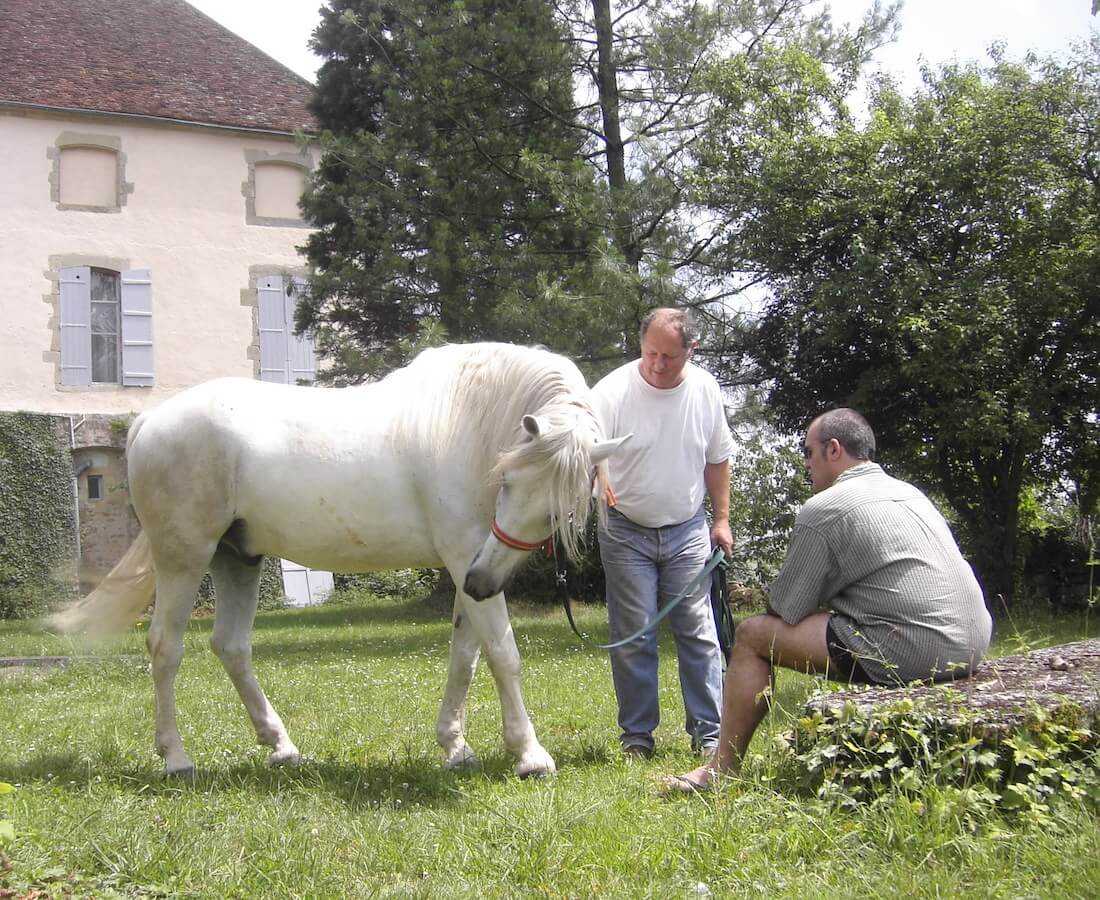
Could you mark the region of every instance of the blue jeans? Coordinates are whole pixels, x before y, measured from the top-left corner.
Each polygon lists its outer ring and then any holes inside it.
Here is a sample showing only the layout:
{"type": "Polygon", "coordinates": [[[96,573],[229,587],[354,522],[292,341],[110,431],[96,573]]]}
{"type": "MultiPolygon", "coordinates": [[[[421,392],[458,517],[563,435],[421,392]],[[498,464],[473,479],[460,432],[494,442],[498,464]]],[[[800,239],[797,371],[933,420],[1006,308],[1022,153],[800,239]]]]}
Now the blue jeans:
{"type": "MultiPolygon", "coordinates": [[[[613,509],[609,510],[606,528],[600,528],[599,541],[605,575],[610,637],[612,642],[628,636],[653,620],[664,605],[676,597],[700,573],[711,551],[709,529],[702,507],[694,517],[682,523],[652,529],[638,525],[613,509]]],[[[721,656],[709,600],[709,579],[691,596],[683,599],[666,618],[676,641],[680,684],[686,715],[686,729],[695,750],[718,743],[722,685],[721,656]]],[[[658,685],[658,643],[655,629],[624,646],[610,650],[613,680],[618,702],[618,721],[623,746],[637,745],[653,750],[653,733],[659,722],[658,685]]]]}

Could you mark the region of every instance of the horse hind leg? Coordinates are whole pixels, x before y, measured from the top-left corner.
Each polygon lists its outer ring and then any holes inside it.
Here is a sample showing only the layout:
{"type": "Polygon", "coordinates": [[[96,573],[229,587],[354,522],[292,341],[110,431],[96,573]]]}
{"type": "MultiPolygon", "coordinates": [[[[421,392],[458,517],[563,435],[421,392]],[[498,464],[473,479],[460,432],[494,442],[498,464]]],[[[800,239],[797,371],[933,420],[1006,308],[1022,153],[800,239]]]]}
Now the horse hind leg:
{"type": "Polygon", "coordinates": [[[183,636],[189,621],[203,573],[202,568],[178,571],[173,571],[158,567],[156,577],[156,599],[146,641],[150,657],[154,686],[156,718],[155,745],[157,753],[165,760],[165,773],[170,776],[191,777],[194,772],[193,762],[184,750],[176,719],[175,680],[183,655],[183,636]]]}
{"type": "Polygon", "coordinates": [[[452,770],[479,768],[480,762],[465,738],[465,706],[469,688],[477,666],[480,650],[478,637],[470,621],[463,618],[462,608],[456,591],[456,599],[451,640],[447,683],[437,723],[437,739],[445,754],[444,768],[452,770]]]}
{"type": "Polygon", "coordinates": [[[216,593],[215,618],[210,644],[237,691],[250,717],[259,742],[272,748],[268,760],[271,765],[295,764],[300,758],[299,751],[288,735],[283,722],[266,697],[253,671],[251,635],[258,603],[259,586],[262,569],[262,558],[243,560],[225,549],[219,549],[212,560],[210,570],[216,593]]]}

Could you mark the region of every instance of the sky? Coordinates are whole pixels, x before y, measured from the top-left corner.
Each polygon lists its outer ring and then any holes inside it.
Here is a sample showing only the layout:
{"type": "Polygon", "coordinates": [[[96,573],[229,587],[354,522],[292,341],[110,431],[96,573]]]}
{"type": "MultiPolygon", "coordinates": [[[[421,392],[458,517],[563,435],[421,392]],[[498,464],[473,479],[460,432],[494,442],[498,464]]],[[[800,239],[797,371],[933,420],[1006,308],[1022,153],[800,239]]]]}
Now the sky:
{"type": "MultiPolygon", "coordinates": [[[[879,50],[870,68],[892,72],[904,88],[918,85],[921,60],[934,65],[953,60],[986,60],[988,47],[995,41],[1004,41],[1009,58],[1019,58],[1032,49],[1041,54],[1066,52],[1074,41],[1087,39],[1091,28],[1100,28],[1100,16],[1091,16],[1092,0],[907,0],[901,15],[901,32],[898,41],[879,50]]],[[[320,0],[188,0],[195,7],[310,81],[320,61],[306,45],[319,19],[320,0]]],[[[870,0],[829,0],[835,19],[843,21],[858,20],[870,4],[870,0]]]]}

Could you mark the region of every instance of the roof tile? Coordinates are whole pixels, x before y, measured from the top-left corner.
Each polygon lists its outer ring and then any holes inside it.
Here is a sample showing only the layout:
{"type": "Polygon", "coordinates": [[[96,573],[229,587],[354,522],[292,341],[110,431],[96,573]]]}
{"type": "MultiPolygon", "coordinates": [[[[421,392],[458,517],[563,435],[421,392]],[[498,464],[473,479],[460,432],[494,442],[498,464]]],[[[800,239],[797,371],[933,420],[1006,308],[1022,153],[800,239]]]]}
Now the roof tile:
{"type": "Polygon", "coordinates": [[[305,107],[312,88],[307,81],[181,0],[0,0],[0,104],[7,102],[166,118],[206,124],[286,132],[297,130],[315,131],[318,125],[305,107]]]}

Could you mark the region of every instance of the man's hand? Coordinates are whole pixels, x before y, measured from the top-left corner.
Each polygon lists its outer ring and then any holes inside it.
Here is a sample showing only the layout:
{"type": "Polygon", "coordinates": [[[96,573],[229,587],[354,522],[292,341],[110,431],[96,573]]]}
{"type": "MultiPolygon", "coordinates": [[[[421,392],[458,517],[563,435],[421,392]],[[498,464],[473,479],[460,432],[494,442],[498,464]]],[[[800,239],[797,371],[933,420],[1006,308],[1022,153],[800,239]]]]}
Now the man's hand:
{"type": "Polygon", "coordinates": [[[727,559],[732,558],[733,541],[732,534],[728,521],[721,520],[715,522],[711,529],[710,537],[712,546],[720,546],[722,549],[727,559]]]}
{"type": "Polygon", "coordinates": [[[704,480],[707,492],[710,499],[713,523],[710,535],[712,546],[720,546],[728,559],[732,557],[733,540],[729,520],[730,464],[728,459],[720,463],[706,464],[704,468],[704,480]]]}

